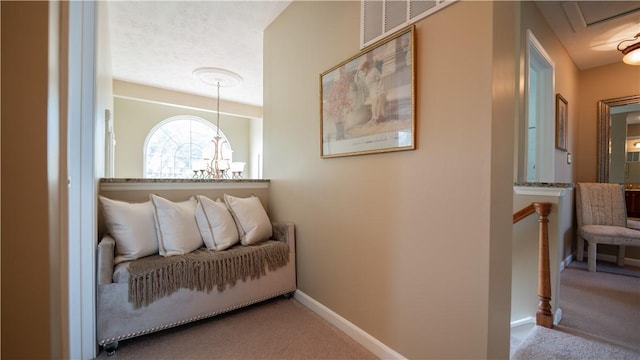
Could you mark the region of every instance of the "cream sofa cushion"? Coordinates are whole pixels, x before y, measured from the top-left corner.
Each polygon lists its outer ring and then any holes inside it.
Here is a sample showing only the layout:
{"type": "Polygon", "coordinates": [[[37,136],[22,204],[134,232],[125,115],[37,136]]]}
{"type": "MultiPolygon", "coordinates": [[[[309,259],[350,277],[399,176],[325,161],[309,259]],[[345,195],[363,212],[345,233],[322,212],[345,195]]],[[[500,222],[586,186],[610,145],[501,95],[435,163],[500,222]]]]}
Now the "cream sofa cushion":
{"type": "Polygon", "coordinates": [[[189,200],[181,202],[174,202],[151,193],[150,198],[153,205],[154,213],[155,225],[158,241],[159,253],[163,256],[169,256],[180,255],[194,251],[203,245],[203,241],[196,223],[195,216],[195,209],[198,201],[192,196],[189,200]]]}
{"type": "Polygon", "coordinates": [[[272,225],[265,210],[258,197],[239,198],[225,194],[224,199],[236,223],[240,239],[242,245],[250,245],[259,243],[270,238],[273,232],[272,225]]]}
{"type": "Polygon", "coordinates": [[[103,196],[99,196],[99,201],[102,207],[106,227],[108,232],[115,239],[115,254],[114,263],[117,264],[125,261],[137,259],[141,257],[157,254],[159,250],[155,230],[152,202],[132,203],[110,199],[103,196]]]}
{"type": "Polygon", "coordinates": [[[203,195],[196,195],[198,202],[195,213],[196,218],[196,222],[205,245],[208,249],[217,251],[224,250],[236,244],[240,241],[237,228],[233,218],[228,209],[226,204],[218,199],[215,201],[203,195]]]}

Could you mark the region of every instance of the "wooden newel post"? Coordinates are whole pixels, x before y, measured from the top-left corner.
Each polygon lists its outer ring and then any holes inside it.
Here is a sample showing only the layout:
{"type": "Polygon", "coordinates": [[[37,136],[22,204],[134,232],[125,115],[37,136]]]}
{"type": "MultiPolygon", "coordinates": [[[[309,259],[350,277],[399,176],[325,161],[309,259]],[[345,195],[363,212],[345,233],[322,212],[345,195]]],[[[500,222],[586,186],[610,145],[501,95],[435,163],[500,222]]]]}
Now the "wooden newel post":
{"type": "Polygon", "coordinates": [[[548,215],[551,210],[551,203],[533,203],[535,210],[539,217],[539,241],[538,284],[538,296],[539,300],[538,309],[536,315],[536,324],[548,328],[553,328],[553,316],[550,302],[551,296],[550,262],[549,258],[548,215]]]}

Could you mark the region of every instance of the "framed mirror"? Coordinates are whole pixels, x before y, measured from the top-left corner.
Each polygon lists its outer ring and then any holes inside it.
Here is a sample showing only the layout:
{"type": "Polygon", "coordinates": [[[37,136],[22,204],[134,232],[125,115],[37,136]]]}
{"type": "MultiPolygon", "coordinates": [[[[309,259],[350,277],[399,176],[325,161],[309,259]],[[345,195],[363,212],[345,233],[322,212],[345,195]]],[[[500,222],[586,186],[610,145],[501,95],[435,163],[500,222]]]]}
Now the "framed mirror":
{"type": "Polygon", "coordinates": [[[597,181],[600,182],[609,182],[609,177],[610,157],[609,150],[611,146],[610,125],[611,107],[640,104],[640,95],[631,96],[609,99],[598,101],[597,108],[597,162],[598,166],[597,181]]]}

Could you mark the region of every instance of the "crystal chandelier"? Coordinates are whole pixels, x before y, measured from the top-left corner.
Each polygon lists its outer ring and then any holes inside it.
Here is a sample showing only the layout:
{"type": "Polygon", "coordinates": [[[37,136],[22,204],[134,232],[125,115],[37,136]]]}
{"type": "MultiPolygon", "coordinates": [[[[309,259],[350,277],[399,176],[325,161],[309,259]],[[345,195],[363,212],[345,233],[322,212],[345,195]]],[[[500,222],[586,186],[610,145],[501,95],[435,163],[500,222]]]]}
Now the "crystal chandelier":
{"type": "Polygon", "coordinates": [[[216,117],[216,134],[212,141],[214,144],[214,150],[212,160],[208,161],[205,170],[200,170],[200,175],[194,169],[194,177],[220,179],[229,178],[230,159],[224,158],[223,148],[230,145],[220,134],[220,87],[230,87],[239,85],[243,79],[238,75],[229,71],[221,69],[208,67],[206,68],[199,68],[193,71],[193,76],[197,78],[205,84],[216,86],[217,92],[216,117]]]}
{"type": "Polygon", "coordinates": [[[223,139],[220,135],[220,129],[219,122],[220,116],[219,107],[220,97],[219,99],[220,85],[220,81],[217,84],[217,106],[216,135],[213,140],[214,146],[214,153],[213,157],[211,161],[208,165],[207,172],[209,174],[213,174],[213,178],[218,179],[228,177],[226,173],[228,169],[228,164],[227,160],[223,159],[222,149],[225,144],[228,144],[226,140],[222,141],[223,139]]]}

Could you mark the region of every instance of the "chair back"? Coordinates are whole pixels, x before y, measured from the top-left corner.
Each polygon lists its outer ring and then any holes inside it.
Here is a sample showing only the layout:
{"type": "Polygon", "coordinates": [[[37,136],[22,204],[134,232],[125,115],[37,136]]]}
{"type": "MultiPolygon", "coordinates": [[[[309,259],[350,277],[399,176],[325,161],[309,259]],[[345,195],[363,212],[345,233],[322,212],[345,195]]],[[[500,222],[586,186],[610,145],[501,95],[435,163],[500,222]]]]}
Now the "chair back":
{"type": "Polygon", "coordinates": [[[620,226],[625,227],[627,219],[625,196],[623,186],[619,184],[601,183],[578,183],[576,189],[576,211],[578,228],[584,225],[603,225],[620,226]]]}

